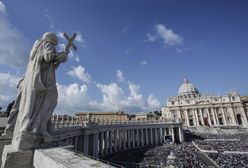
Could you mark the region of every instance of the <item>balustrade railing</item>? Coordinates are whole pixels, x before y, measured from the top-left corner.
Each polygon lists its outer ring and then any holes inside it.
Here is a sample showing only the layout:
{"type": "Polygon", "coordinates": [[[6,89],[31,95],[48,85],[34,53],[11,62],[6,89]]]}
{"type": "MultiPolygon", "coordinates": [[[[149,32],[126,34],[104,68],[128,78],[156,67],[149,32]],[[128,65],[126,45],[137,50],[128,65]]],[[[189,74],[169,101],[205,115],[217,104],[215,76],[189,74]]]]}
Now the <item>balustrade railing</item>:
{"type": "Polygon", "coordinates": [[[174,121],[162,120],[138,120],[120,121],[105,121],[95,122],[77,121],[79,120],[73,121],[59,121],[53,120],[55,121],[51,121],[52,125],[52,129],[55,130],[63,129],[68,128],[76,128],[93,127],[103,126],[114,125],[139,125],[156,124],[166,124],[179,123],[178,121],[174,121]]]}

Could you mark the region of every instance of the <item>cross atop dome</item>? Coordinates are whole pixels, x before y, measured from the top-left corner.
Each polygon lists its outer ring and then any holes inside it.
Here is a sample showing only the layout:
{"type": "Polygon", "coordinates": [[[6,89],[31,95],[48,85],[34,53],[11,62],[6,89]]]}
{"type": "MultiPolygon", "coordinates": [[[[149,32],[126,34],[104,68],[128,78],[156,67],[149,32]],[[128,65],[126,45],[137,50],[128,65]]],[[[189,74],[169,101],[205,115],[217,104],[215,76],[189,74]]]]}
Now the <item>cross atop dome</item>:
{"type": "Polygon", "coordinates": [[[189,83],[189,80],[185,77],[184,76],[183,83],[189,83]]]}

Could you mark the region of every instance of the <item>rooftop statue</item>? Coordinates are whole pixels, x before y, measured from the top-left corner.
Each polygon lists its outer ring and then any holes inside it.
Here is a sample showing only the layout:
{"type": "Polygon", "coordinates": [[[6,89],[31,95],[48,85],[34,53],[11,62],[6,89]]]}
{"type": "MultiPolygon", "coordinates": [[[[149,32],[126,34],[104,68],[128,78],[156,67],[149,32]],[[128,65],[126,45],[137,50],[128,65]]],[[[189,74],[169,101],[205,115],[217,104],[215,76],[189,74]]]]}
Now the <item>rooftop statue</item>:
{"type": "Polygon", "coordinates": [[[57,52],[55,48],[58,42],[57,36],[54,33],[48,32],[43,35],[44,36],[35,42],[32,49],[31,49],[29,61],[25,75],[18,92],[17,99],[16,103],[14,107],[15,112],[9,115],[14,116],[18,114],[17,118],[12,119],[11,126],[15,125],[14,133],[13,135],[12,144],[16,150],[20,150],[31,149],[35,147],[45,140],[45,141],[51,139],[51,135],[49,133],[47,129],[47,123],[57,104],[58,92],[57,92],[55,72],[59,65],[66,62],[70,47],[76,48],[73,43],[76,36],[76,32],[71,39],[65,33],[64,35],[68,41],[68,43],[63,52],[57,52]]]}

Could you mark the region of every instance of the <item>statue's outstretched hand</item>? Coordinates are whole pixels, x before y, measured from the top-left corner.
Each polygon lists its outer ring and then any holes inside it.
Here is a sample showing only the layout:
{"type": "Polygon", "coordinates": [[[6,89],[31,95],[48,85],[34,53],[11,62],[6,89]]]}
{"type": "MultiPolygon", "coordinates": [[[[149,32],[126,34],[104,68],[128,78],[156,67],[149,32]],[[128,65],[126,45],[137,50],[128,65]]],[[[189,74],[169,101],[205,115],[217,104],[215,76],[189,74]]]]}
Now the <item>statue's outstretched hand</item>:
{"type": "Polygon", "coordinates": [[[69,50],[62,52],[57,55],[56,61],[57,63],[61,63],[62,62],[63,63],[67,61],[68,53],[69,55],[69,50]]]}

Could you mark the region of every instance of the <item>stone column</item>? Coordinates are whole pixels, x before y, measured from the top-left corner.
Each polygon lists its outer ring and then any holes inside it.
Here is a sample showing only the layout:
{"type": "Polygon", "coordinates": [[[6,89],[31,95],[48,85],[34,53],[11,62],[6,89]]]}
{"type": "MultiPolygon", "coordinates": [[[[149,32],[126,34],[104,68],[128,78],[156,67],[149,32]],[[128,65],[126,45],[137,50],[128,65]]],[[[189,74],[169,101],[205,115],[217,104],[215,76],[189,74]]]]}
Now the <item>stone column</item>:
{"type": "Polygon", "coordinates": [[[84,135],[83,138],[83,153],[86,154],[87,154],[86,151],[87,146],[88,148],[87,141],[86,139],[88,138],[86,136],[88,135],[84,135]]]}
{"type": "Polygon", "coordinates": [[[210,116],[209,109],[207,107],[207,112],[208,120],[210,127],[212,125],[210,116]]]}
{"type": "Polygon", "coordinates": [[[162,128],[162,143],[164,143],[165,142],[164,137],[166,133],[165,128],[162,128]]]}
{"type": "Polygon", "coordinates": [[[180,125],[178,129],[179,129],[178,133],[179,131],[179,140],[181,143],[185,141],[184,140],[183,130],[181,126],[180,125]]]}
{"type": "Polygon", "coordinates": [[[189,122],[189,118],[188,111],[186,108],[185,112],[186,116],[186,124],[189,128],[190,125],[189,122]]]}
{"type": "Polygon", "coordinates": [[[93,134],[93,157],[96,158],[97,158],[98,152],[98,133],[94,133],[96,134],[93,134]]]}
{"type": "Polygon", "coordinates": [[[194,109],[194,113],[196,120],[195,119],[196,123],[196,126],[199,126],[199,121],[198,116],[197,109],[194,109]]]}
{"type": "Polygon", "coordinates": [[[228,111],[230,112],[232,119],[232,123],[233,125],[237,125],[237,123],[236,118],[234,114],[235,114],[235,112],[233,108],[234,107],[228,108],[229,110],[228,111]]]}
{"type": "Polygon", "coordinates": [[[126,146],[127,142],[126,144],[127,140],[127,130],[123,130],[123,149],[126,150],[126,146]]]}
{"type": "Polygon", "coordinates": [[[135,137],[135,130],[132,130],[132,147],[135,148],[135,140],[136,142],[135,137]]]}
{"type": "Polygon", "coordinates": [[[112,153],[112,131],[109,131],[109,152],[112,153]]]}
{"type": "Polygon", "coordinates": [[[108,136],[108,131],[107,131],[105,132],[104,133],[104,148],[105,154],[108,154],[108,145],[109,141],[108,136]]]}
{"type": "Polygon", "coordinates": [[[175,128],[171,127],[170,126],[172,138],[172,142],[175,143],[175,140],[174,129],[175,128]]]}
{"type": "Polygon", "coordinates": [[[145,129],[145,135],[146,133],[145,137],[146,135],[145,139],[146,137],[146,145],[149,145],[148,136],[148,128],[145,129]]]}
{"type": "Polygon", "coordinates": [[[138,129],[136,129],[136,133],[137,141],[137,147],[141,146],[140,145],[140,130],[138,129]]]}
{"type": "Polygon", "coordinates": [[[160,140],[160,144],[163,144],[163,137],[162,128],[159,128],[160,140]]]}
{"type": "Polygon", "coordinates": [[[86,147],[85,150],[86,148],[86,153],[84,154],[89,155],[89,135],[84,136],[86,137],[86,147]]]}
{"type": "Polygon", "coordinates": [[[154,139],[153,134],[153,128],[150,128],[150,133],[151,137],[150,135],[151,141],[151,145],[154,145],[154,142],[153,137],[154,139]]]}
{"type": "Polygon", "coordinates": [[[103,132],[100,132],[99,135],[99,151],[102,156],[103,153],[103,132]]]}
{"type": "Polygon", "coordinates": [[[78,151],[78,138],[80,137],[76,136],[75,139],[74,149],[77,151],[78,151]]]}
{"type": "Polygon", "coordinates": [[[217,122],[215,114],[214,108],[211,108],[212,115],[214,120],[214,125],[217,125],[217,122]]]}
{"type": "Polygon", "coordinates": [[[223,107],[220,107],[221,109],[223,121],[223,125],[227,125],[226,117],[224,112],[223,107]]]}
{"type": "Polygon", "coordinates": [[[82,152],[83,147],[83,143],[82,136],[83,135],[78,136],[78,150],[76,150],[82,153],[83,151],[82,152]]]}
{"type": "Polygon", "coordinates": [[[205,126],[203,115],[202,109],[200,107],[199,109],[201,120],[202,126],[205,126]]]}
{"type": "Polygon", "coordinates": [[[144,140],[143,127],[141,130],[141,145],[143,148],[144,144],[144,140]]]}
{"type": "Polygon", "coordinates": [[[214,110],[214,114],[216,117],[216,121],[217,125],[219,125],[219,121],[217,112],[215,108],[212,110],[214,110]]]}
{"type": "Polygon", "coordinates": [[[115,130],[114,133],[114,149],[116,153],[117,151],[117,147],[118,143],[117,138],[117,130],[115,130]]]}
{"type": "Polygon", "coordinates": [[[127,130],[127,132],[128,138],[127,136],[128,140],[128,149],[132,148],[131,147],[131,132],[130,131],[132,130],[127,130]]]}
{"type": "Polygon", "coordinates": [[[194,112],[194,110],[192,108],[190,111],[193,115],[192,114],[193,118],[193,126],[196,126],[196,118],[194,112]]]}
{"type": "Polygon", "coordinates": [[[122,130],[119,130],[118,132],[119,138],[118,143],[119,151],[122,150],[122,137],[123,139],[122,134],[122,130]]]}
{"type": "Polygon", "coordinates": [[[154,128],[155,136],[155,143],[157,146],[158,142],[158,137],[157,128],[154,128]]]}

